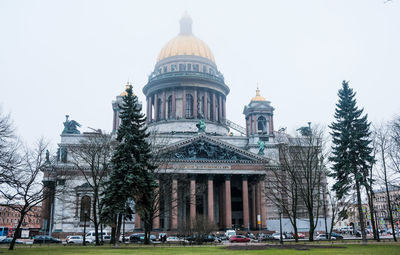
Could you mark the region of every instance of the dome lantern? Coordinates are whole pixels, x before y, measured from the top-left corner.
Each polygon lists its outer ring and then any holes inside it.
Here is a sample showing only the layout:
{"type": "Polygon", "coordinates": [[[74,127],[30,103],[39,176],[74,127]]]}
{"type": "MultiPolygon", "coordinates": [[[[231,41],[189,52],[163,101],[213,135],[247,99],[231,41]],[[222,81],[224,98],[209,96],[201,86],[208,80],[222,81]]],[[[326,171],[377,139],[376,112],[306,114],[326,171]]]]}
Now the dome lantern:
{"type": "Polygon", "coordinates": [[[180,20],[180,34],[183,35],[191,35],[192,33],[192,20],[190,16],[189,16],[187,12],[185,12],[185,13],[180,20]]]}

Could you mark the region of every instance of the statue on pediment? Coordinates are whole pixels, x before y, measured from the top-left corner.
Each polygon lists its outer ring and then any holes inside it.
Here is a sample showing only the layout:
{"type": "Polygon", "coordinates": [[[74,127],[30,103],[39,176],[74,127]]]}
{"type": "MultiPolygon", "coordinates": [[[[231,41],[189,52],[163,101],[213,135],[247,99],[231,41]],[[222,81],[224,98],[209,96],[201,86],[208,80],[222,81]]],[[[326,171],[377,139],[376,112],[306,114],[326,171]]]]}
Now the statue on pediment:
{"type": "Polygon", "coordinates": [[[198,127],[198,132],[205,132],[206,128],[206,126],[204,120],[199,120],[197,124],[196,125],[197,129],[198,127]]]}
{"type": "Polygon", "coordinates": [[[259,148],[258,155],[264,155],[265,143],[263,141],[259,140],[258,142],[259,148]]]}
{"type": "Polygon", "coordinates": [[[64,131],[63,129],[62,134],[80,134],[80,131],[76,128],[81,126],[77,121],[73,120],[69,120],[69,115],[66,115],[66,121],[62,124],[64,124],[64,131]]]}

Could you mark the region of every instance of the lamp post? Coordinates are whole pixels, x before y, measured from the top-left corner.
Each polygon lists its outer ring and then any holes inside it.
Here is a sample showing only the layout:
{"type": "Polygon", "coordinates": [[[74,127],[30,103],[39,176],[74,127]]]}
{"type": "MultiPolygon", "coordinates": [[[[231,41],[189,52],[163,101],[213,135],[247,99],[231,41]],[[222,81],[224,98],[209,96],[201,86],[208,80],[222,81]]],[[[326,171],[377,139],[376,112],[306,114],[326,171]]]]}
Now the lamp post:
{"type": "Polygon", "coordinates": [[[283,245],[283,241],[282,230],[282,210],[283,209],[279,208],[279,212],[280,228],[280,244],[283,245]]]}
{"type": "Polygon", "coordinates": [[[83,246],[87,245],[86,244],[86,223],[87,211],[88,213],[87,209],[84,209],[84,226],[83,241],[83,246]]]}

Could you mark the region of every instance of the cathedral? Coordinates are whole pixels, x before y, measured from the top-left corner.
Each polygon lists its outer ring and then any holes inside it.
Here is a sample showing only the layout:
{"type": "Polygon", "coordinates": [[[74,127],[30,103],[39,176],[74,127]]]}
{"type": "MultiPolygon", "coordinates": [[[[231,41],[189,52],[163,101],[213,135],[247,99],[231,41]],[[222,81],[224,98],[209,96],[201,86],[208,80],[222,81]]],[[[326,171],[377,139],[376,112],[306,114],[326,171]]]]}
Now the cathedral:
{"type": "MultiPolygon", "coordinates": [[[[255,95],[243,109],[245,128],[228,120],[226,104],[230,90],[216,64],[213,53],[207,45],[192,33],[192,19],[186,14],[180,19],[180,33],[164,45],[159,54],[154,69],[142,91],[147,101],[142,104],[142,111],[147,117],[147,125],[151,142],[156,148],[159,165],[157,173],[158,190],[161,195],[156,206],[158,212],[153,221],[153,231],[178,231],[181,227],[202,217],[220,230],[236,228],[249,229],[267,229],[269,220],[278,218],[278,209],[267,197],[266,183],[269,179],[268,172],[275,168],[279,168],[279,151],[275,140],[274,121],[274,109],[257,88],[255,95]]],[[[82,215],[83,206],[91,199],[87,181],[74,171],[74,167],[68,161],[68,149],[90,133],[80,133],[76,128],[77,124],[68,131],[62,133],[57,160],[51,167],[56,173],[44,172],[44,181],[50,191],[55,194],[65,186],[64,176],[68,174],[72,179],[73,188],[52,197],[43,203],[43,217],[49,231],[68,233],[82,232],[86,221],[82,215]]],[[[120,125],[119,106],[126,92],[122,92],[112,103],[113,113],[113,134],[120,125]]],[[[144,224],[137,213],[133,221],[127,222],[126,231],[141,230],[144,224]]],[[[87,229],[93,230],[89,222],[87,229]]],[[[66,123],[72,122],[67,119],[66,123]]]]}

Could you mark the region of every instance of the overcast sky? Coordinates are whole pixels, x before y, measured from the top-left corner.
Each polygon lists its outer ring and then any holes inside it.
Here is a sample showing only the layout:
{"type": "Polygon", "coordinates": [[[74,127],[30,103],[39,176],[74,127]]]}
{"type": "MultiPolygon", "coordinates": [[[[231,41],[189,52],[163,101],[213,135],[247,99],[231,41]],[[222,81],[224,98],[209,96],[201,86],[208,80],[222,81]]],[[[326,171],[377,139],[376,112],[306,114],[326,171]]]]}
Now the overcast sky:
{"type": "Polygon", "coordinates": [[[358,105],[364,108],[371,121],[390,119],[400,111],[400,1],[371,0],[313,1],[302,0],[250,1],[127,1],[53,1],[34,1],[0,0],[0,103],[3,112],[10,112],[18,133],[25,141],[32,142],[41,136],[49,138],[54,148],[59,141],[66,114],[83,125],[82,131],[90,127],[111,131],[112,121],[111,101],[122,91],[127,80],[133,82],[135,92],[144,103],[142,89],[156,62],[157,55],[166,42],[178,34],[180,18],[186,9],[193,20],[193,33],[207,43],[215,55],[217,65],[231,91],[227,99],[227,118],[244,126],[243,107],[251,101],[258,83],[262,94],[275,108],[275,129],[286,127],[292,131],[308,122],[328,124],[332,121],[338,90],[343,79],[350,80],[350,85],[357,93],[358,105]]]}

